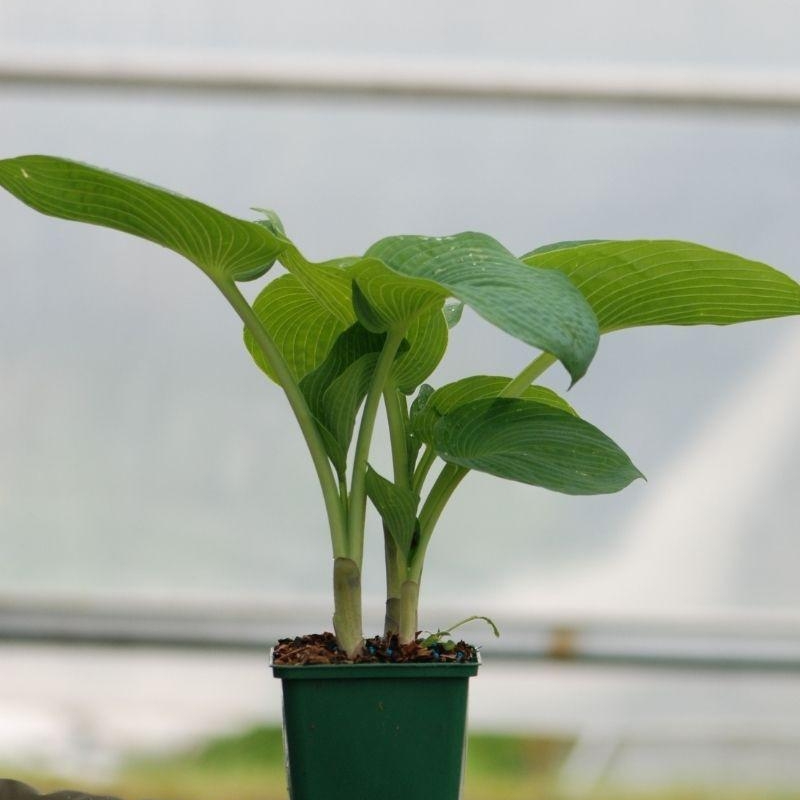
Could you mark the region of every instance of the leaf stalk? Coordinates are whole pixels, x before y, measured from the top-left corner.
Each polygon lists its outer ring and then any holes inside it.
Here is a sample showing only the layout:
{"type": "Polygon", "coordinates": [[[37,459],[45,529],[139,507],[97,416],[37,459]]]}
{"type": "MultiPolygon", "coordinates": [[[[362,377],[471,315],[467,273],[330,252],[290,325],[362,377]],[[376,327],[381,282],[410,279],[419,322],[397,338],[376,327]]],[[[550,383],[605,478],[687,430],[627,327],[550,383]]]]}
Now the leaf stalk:
{"type": "MultiPolygon", "coordinates": [[[[446,464],[437,478],[420,512],[420,537],[419,544],[408,568],[409,578],[420,582],[425,554],[436,524],[446,505],[461,482],[471,470],[467,468],[451,464],[446,464]]],[[[499,396],[504,397],[517,397],[529,387],[533,381],[557,361],[555,356],[546,352],[540,354],[527,365],[517,376],[508,383],[499,396]]],[[[420,488],[431,465],[426,463],[427,450],[415,472],[413,484],[416,488],[420,488]]]]}
{"type": "Polygon", "coordinates": [[[328,518],[334,555],[338,557],[347,555],[347,539],[346,516],[333,472],[324,445],[313,417],[301,392],[278,348],[252,308],[233,280],[222,278],[213,281],[249,330],[278,378],[292,410],[297,420],[311,455],[321,488],[328,518]]]}
{"type": "Polygon", "coordinates": [[[363,545],[366,508],[366,473],[371,442],[381,397],[389,378],[395,357],[404,338],[404,329],[392,328],[388,332],[376,366],[372,381],[364,405],[354,454],[349,505],[349,514],[347,534],[349,556],[360,566],[363,558],[363,545]]]}

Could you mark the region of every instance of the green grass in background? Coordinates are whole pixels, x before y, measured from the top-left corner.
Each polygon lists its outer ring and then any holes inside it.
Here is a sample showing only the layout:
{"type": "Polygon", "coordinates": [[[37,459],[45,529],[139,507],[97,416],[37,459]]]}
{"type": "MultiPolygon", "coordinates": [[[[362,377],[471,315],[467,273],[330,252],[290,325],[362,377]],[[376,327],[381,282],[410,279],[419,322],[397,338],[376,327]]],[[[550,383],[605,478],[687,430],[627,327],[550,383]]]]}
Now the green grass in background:
{"type": "MultiPolygon", "coordinates": [[[[239,735],[219,737],[191,751],[162,758],[139,759],[126,764],[113,779],[103,782],[84,782],[80,785],[54,775],[26,773],[17,769],[0,769],[0,774],[28,782],[44,792],[69,787],[114,795],[130,800],[286,800],[281,730],[277,728],[257,728],[239,735]]],[[[571,746],[571,741],[539,737],[478,734],[470,738],[464,800],[561,800],[565,797],[555,785],[556,774],[571,746]]],[[[776,793],[738,790],[734,787],[697,789],[680,787],[642,792],[607,789],[584,797],[593,800],[800,800],[800,792],[776,793]]]]}

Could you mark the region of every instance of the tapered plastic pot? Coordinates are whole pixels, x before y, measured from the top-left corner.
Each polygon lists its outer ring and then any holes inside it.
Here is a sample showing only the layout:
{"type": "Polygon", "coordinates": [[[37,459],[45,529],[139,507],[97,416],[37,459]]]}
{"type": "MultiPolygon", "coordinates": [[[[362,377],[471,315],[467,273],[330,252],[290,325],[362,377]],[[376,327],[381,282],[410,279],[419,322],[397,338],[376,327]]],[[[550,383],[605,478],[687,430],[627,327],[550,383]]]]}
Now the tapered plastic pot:
{"type": "Polygon", "coordinates": [[[466,715],[469,678],[476,676],[480,662],[433,664],[355,664],[299,666],[272,666],[274,676],[282,680],[284,737],[290,800],[408,800],[412,798],[435,798],[439,800],[458,800],[461,791],[466,743],[466,715]]]}

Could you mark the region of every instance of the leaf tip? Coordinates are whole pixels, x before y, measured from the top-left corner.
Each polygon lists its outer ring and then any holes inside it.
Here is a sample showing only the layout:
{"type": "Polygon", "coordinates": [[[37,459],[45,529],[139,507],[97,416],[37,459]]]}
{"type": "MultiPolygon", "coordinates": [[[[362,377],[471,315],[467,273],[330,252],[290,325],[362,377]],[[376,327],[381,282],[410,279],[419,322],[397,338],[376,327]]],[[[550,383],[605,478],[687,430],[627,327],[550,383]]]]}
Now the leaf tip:
{"type": "Polygon", "coordinates": [[[588,366],[580,370],[573,370],[567,367],[568,372],[570,376],[570,382],[566,390],[569,391],[585,376],[588,369],[588,366]]]}

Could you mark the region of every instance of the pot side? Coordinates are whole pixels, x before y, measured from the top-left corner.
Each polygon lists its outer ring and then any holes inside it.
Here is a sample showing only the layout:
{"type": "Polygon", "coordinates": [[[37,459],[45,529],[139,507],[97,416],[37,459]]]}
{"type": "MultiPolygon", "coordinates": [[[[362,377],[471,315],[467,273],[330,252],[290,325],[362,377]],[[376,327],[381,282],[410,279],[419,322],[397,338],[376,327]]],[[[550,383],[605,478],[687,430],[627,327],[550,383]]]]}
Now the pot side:
{"type": "Polygon", "coordinates": [[[284,739],[290,800],[329,800],[435,798],[442,800],[458,800],[462,784],[466,743],[466,715],[469,678],[477,674],[480,661],[463,664],[359,664],[288,666],[272,665],[274,676],[282,680],[283,693],[284,739]]]}

